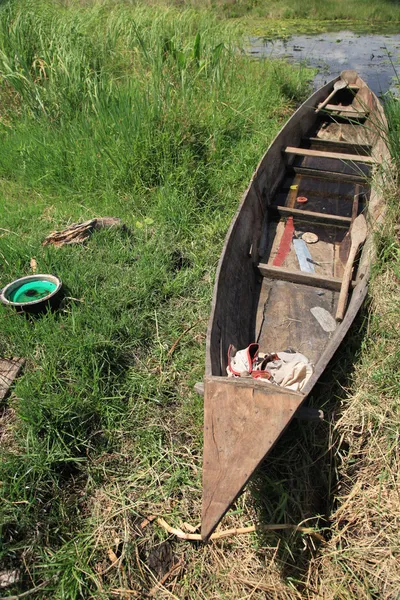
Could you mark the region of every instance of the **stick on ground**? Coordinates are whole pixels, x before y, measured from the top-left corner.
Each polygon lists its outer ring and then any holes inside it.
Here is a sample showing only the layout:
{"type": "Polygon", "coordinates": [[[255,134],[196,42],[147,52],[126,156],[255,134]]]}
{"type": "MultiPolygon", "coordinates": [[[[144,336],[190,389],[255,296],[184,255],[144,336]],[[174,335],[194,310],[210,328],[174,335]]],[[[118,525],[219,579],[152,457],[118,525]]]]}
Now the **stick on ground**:
{"type": "MultiPolygon", "coordinates": [[[[265,525],[252,526],[241,528],[234,528],[214,533],[210,536],[209,540],[215,540],[238,535],[251,533],[260,530],[266,531],[289,530],[297,531],[302,533],[309,534],[321,542],[326,542],[322,535],[314,531],[313,529],[291,524],[267,524],[265,525]]],[[[177,528],[170,526],[162,517],[157,518],[157,523],[172,535],[174,535],[180,539],[194,541],[201,541],[202,539],[200,534],[187,533],[177,528]]]]}

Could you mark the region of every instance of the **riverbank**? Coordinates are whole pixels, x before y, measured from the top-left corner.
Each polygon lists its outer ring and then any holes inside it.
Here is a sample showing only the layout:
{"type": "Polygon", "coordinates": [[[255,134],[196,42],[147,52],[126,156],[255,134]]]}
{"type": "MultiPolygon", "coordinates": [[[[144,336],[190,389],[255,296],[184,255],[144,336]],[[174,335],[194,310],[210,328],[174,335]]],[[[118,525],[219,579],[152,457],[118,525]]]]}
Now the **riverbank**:
{"type": "Polygon", "coordinates": [[[334,0],[283,0],[279,2],[272,0],[202,0],[198,1],[190,0],[158,0],[154,5],[175,6],[199,9],[205,9],[212,12],[221,18],[228,19],[247,17],[288,20],[298,19],[334,22],[348,20],[368,23],[372,21],[387,23],[400,20],[400,6],[390,0],[349,0],[345,2],[334,0]]]}
{"type": "MultiPolygon", "coordinates": [[[[192,388],[203,377],[205,334],[216,266],[227,228],[259,157],[298,103],[308,95],[311,72],[282,63],[255,61],[237,53],[238,25],[220,21],[211,13],[120,4],[57,3],[20,0],[0,8],[0,103],[1,285],[30,272],[33,257],[39,272],[55,273],[65,282],[68,296],[60,312],[29,321],[1,306],[0,354],[26,357],[26,367],[0,411],[1,475],[1,573],[16,573],[16,582],[0,593],[20,593],[42,584],[36,596],[44,600],[69,600],[144,597],[191,599],[208,598],[311,598],[323,591],[327,598],[386,597],[397,587],[395,481],[398,473],[395,452],[398,403],[398,283],[400,266],[396,180],[389,183],[391,211],[378,239],[379,255],[371,296],[373,311],[366,309],[360,319],[360,338],[332,364],[330,375],[336,386],[325,384],[316,405],[324,398],[343,416],[337,424],[334,414],[322,426],[294,423],[270,458],[268,472],[256,479],[225,519],[225,526],[244,526],[260,519],[277,523],[303,522],[330,541],[317,549],[311,536],[294,533],[253,534],[203,546],[179,542],[145,517],[160,514],[172,524],[198,524],[200,512],[202,441],[202,400],[192,388]],[[52,231],[96,216],[120,216],[128,230],[105,230],[94,234],[85,246],[42,247],[42,240],[52,231]],[[379,546],[380,568],[370,574],[371,553],[376,557],[379,546]]],[[[396,156],[400,118],[394,101],[391,119],[396,156]]]]}
{"type": "Polygon", "coordinates": [[[277,2],[273,0],[203,0],[199,1],[187,0],[159,0],[153,4],[164,6],[172,6],[185,7],[200,11],[205,10],[212,13],[220,20],[235,23],[243,33],[250,35],[257,35],[269,38],[283,38],[293,35],[322,33],[349,29],[356,33],[384,33],[391,34],[400,32],[400,6],[396,3],[389,0],[350,0],[346,2],[335,0],[285,0],[277,2]]]}

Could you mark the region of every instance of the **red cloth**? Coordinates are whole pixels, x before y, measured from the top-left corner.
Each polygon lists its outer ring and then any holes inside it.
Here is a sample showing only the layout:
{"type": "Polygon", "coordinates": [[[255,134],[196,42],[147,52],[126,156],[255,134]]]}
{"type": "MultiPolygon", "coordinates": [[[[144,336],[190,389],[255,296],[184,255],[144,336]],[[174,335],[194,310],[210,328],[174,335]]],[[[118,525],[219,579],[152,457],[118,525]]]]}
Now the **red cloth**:
{"type": "Polygon", "coordinates": [[[279,246],[278,251],[273,261],[273,266],[282,266],[283,263],[286,257],[289,253],[291,248],[291,244],[294,232],[294,227],[293,218],[291,215],[287,220],[286,224],[279,246]]]}

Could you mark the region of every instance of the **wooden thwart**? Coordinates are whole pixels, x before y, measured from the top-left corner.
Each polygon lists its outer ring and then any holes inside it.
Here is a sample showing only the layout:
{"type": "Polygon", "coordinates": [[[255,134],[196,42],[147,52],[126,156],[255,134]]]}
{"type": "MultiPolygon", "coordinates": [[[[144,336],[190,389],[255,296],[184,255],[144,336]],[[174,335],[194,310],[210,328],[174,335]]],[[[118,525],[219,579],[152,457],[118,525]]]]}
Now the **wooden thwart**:
{"type": "Polygon", "coordinates": [[[351,105],[347,106],[342,106],[328,103],[324,108],[328,111],[332,112],[345,113],[353,116],[354,115],[358,117],[359,118],[365,118],[369,114],[368,111],[360,110],[351,105]]]}
{"type": "Polygon", "coordinates": [[[339,181],[345,183],[354,183],[365,184],[368,180],[368,176],[366,175],[347,174],[333,171],[329,171],[320,169],[315,169],[307,167],[292,166],[291,169],[294,173],[298,175],[302,175],[314,178],[325,179],[332,181],[339,181]]]}
{"type": "Polygon", "coordinates": [[[311,273],[305,273],[301,271],[292,270],[282,267],[277,267],[259,262],[258,268],[262,276],[273,279],[277,279],[310,286],[317,288],[321,288],[336,291],[340,291],[342,283],[340,278],[324,276],[311,273]]]}
{"type": "Polygon", "coordinates": [[[299,148],[288,146],[284,149],[286,154],[292,154],[301,156],[305,156],[323,158],[331,159],[346,160],[354,162],[362,162],[374,165],[375,161],[372,157],[363,155],[353,154],[334,152],[315,150],[303,148],[299,148]]]}
{"type": "Polygon", "coordinates": [[[369,155],[372,147],[371,144],[362,144],[348,141],[344,140],[335,140],[327,138],[309,137],[305,137],[301,139],[303,144],[310,144],[318,146],[328,147],[350,151],[357,154],[360,153],[360,154],[369,155]]]}
{"type": "Polygon", "coordinates": [[[276,212],[284,216],[295,216],[303,219],[309,221],[316,221],[321,223],[325,223],[335,225],[349,226],[351,223],[351,218],[332,214],[322,213],[311,211],[302,210],[284,206],[276,206],[274,205],[269,207],[270,212],[276,212]]]}

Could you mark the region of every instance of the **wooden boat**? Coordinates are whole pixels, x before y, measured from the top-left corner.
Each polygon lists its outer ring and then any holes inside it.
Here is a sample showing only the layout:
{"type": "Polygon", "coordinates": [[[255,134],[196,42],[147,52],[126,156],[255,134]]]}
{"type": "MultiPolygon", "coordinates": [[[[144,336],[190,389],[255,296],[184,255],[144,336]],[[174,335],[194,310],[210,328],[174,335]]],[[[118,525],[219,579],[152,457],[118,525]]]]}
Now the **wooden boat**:
{"type": "Polygon", "coordinates": [[[355,71],[343,71],[340,76],[317,91],[296,111],[277,136],[261,160],[244,195],[228,232],[218,267],[207,339],[204,391],[204,432],[202,538],[207,540],[246,484],[252,474],[274,445],[310,393],[349,329],[367,293],[372,250],[371,227],[383,217],[384,203],[378,186],[370,183],[381,176],[377,166],[389,162],[389,154],[385,142],[386,120],[379,100],[355,71]],[[261,379],[227,376],[228,347],[232,344],[238,349],[247,348],[251,342],[258,342],[261,350],[277,352],[291,347],[304,354],[314,364],[312,376],[301,391],[293,391],[261,379]],[[293,224],[294,232],[312,232],[319,242],[306,245],[314,268],[304,270],[304,257],[298,256],[290,240],[284,249],[288,221],[293,224]],[[354,268],[349,256],[355,219],[361,212],[367,217],[368,233],[354,268]],[[338,301],[347,268],[350,274],[348,300],[341,323],[335,321],[338,301]],[[329,322],[315,316],[315,307],[329,322]],[[308,201],[297,201],[304,196],[308,201]]]}

